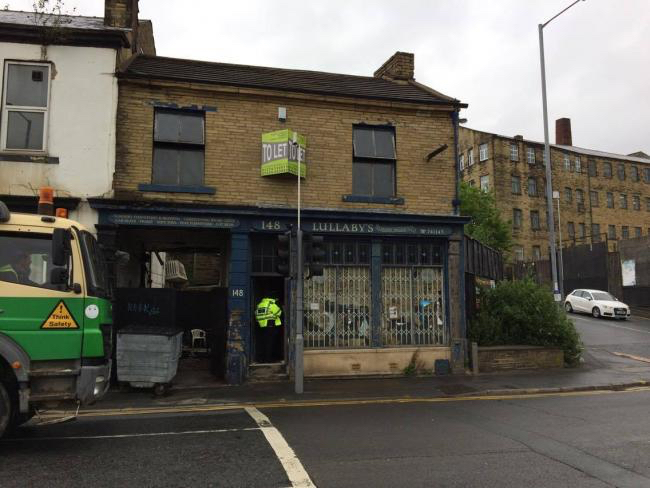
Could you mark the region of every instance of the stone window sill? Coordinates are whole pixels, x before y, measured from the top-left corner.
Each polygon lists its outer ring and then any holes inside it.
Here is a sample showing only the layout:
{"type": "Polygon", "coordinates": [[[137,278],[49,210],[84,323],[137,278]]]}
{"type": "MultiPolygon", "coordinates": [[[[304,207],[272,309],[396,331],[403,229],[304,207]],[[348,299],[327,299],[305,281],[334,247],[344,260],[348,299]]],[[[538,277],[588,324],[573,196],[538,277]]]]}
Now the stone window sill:
{"type": "Polygon", "coordinates": [[[26,152],[10,152],[4,151],[0,153],[0,161],[15,162],[37,163],[42,164],[59,164],[59,157],[48,156],[46,153],[26,152]]]}
{"type": "Polygon", "coordinates": [[[383,204],[404,205],[404,198],[400,197],[385,197],[362,195],[343,195],[342,200],[349,203],[374,203],[383,204]]]}
{"type": "Polygon", "coordinates": [[[158,184],[141,184],[138,185],[138,191],[149,192],[180,193],[208,194],[212,195],[216,193],[215,187],[199,186],[164,185],[158,184]]]}

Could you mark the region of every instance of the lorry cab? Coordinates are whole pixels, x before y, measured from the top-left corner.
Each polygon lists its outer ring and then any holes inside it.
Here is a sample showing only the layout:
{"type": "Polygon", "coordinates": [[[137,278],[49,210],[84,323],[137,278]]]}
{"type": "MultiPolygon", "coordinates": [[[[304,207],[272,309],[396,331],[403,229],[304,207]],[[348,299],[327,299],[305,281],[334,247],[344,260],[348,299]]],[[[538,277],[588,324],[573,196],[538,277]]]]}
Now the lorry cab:
{"type": "Polygon", "coordinates": [[[39,408],[48,408],[62,403],[89,404],[103,396],[109,386],[112,343],[112,311],[103,258],[94,236],[77,222],[55,216],[11,213],[0,201],[0,436],[10,428],[25,421],[39,408]]]}

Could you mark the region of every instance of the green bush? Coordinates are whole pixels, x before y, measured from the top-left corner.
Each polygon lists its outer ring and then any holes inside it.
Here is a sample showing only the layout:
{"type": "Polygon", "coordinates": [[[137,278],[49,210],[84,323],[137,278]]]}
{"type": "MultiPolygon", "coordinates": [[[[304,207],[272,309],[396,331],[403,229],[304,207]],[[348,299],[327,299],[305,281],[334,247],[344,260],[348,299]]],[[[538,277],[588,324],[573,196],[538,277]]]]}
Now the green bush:
{"type": "Polygon", "coordinates": [[[561,348],[564,352],[565,363],[569,365],[577,365],[583,348],[579,336],[573,324],[566,316],[564,310],[557,306],[547,288],[542,287],[529,280],[522,281],[502,281],[493,289],[485,288],[479,293],[480,306],[478,312],[471,322],[469,328],[469,339],[483,346],[506,345],[527,345],[550,346],[561,348]]]}

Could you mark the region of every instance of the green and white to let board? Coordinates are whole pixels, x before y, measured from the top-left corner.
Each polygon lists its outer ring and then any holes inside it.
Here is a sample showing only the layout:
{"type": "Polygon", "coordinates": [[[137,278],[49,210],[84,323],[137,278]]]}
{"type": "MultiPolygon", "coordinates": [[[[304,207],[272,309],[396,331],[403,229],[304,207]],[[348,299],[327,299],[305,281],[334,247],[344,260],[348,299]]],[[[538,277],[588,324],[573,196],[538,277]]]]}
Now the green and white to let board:
{"type": "Polygon", "coordinates": [[[300,176],[304,178],[307,174],[306,157],[306,137],[299,134],[290,129],[276,131],[262,134],[262,155],[261,176],[267,176],[281,174],[289,174],[298,175],[298,157],[300,154],[300,176]],[[293,142],[295,137],[298,144],[297,147],[293,142]]]}

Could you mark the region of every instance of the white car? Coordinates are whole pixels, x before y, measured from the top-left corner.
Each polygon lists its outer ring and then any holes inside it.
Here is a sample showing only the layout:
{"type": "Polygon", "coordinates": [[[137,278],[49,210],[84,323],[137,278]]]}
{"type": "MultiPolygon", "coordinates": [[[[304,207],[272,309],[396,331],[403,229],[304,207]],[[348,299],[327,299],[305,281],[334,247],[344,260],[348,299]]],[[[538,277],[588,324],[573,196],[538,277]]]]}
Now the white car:
{"type": "Polygon", "coordinates": [[[606,317],[610,317],[624,320],[630,317],[630,309],[628,305],[617,300],[616,297],[605,291],[588,289],[576,289],[569,294],[565,300],[565,310],[568,312],[581,312],[590,313],[594,318],[606,317]]]}

